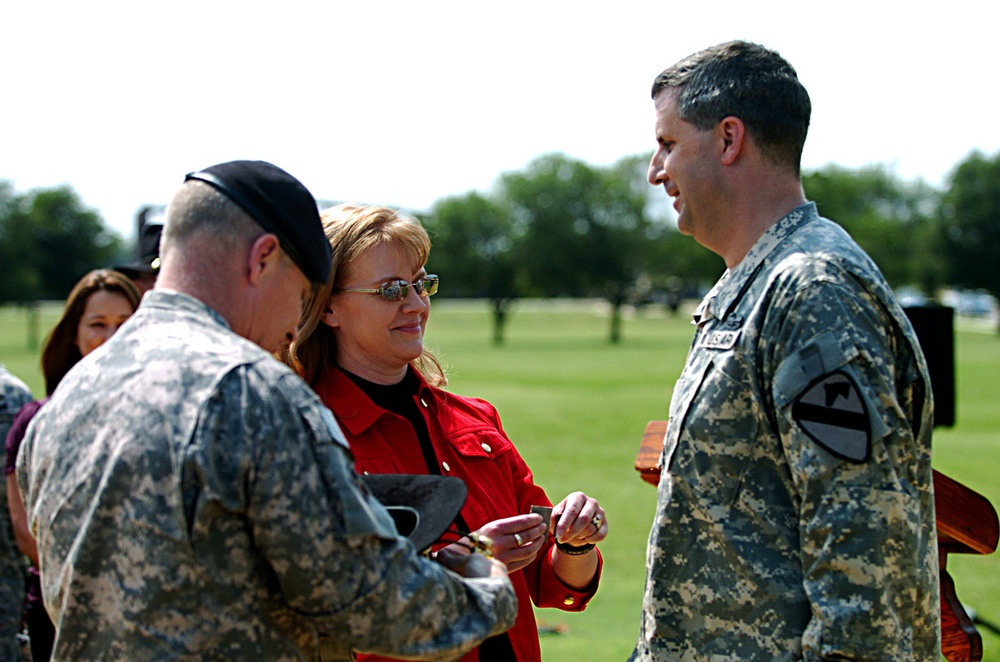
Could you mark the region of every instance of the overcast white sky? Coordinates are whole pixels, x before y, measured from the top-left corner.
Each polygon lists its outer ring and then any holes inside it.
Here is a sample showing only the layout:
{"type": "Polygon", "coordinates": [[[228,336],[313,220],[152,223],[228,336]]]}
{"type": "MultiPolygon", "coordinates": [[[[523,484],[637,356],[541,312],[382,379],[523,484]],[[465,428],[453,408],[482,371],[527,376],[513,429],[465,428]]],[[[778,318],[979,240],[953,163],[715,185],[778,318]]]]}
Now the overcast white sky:
{"type": "Polygon", "coordinates": [[[609,1],[401,2],[242,1],[60,2],[6,1],[0,24],[0,59],[3,69],[0,108],[0,179],[12,181],[17,191],[68,184],[126,238],[133,234],[133,216],[141,205],[166,203],[187,172],[235,158],[268,159],[300,178],[319,199],[386,203],[420,210],[447,195],[489,190],[501,173],[520,169],[540,154],[556,150],[598,166],[653,149],[650,82],[661,70],[693,51],[732,38],[752,39],[778,50],[794,65],[812,97],[814,110],[803,166],[886,164],[904,179],[921,178],[936,187],[973,148],[991,155],[1000,150],[997,36],[1000,5],[979,0],[921,3],[881,2],[609,1]]]}

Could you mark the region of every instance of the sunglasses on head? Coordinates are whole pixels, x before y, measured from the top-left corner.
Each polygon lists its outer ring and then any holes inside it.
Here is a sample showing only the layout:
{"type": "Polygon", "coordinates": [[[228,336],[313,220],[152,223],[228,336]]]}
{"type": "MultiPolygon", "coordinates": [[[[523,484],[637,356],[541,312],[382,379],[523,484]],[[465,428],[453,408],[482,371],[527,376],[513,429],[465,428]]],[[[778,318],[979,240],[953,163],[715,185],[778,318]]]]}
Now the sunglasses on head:
{"type": "Polygon", "coordinates": [[[398,302],[404,300],[408,295],[411,286],[418,295],[425,296],[430,296],[438,292],[439,279],[437,275],[429,274],[411,283],[401,279],[390,280],[376,288],[341,288],[339,292],[356,292],[377,294],[384,302],[398,302]]]}

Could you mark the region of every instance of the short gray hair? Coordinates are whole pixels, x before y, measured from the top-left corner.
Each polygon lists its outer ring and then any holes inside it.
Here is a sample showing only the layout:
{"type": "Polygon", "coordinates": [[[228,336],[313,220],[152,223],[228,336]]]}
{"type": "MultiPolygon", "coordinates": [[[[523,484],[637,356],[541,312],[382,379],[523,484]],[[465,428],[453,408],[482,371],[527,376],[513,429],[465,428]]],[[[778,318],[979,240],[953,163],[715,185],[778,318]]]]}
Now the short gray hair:
{"type": "Polygon", "coordinates": [[[733,116],[742,120],[754,142],[766,159],[779,166],[790,167],[799,172],[802,151],[810,122],[811,102],[793,67],[776,52],[754,43],[743,41],[732,41],[708,48],[686,57],[658,75],[652,85],[652,98],[667,88],[678,90],[677,107],[680,118],[704,130],[713,129],[724,117],[733,116]]]}
{"type": "Polygon", "coordinates": [[[161,242],[163,255],[167,254],[176,246],[182,246],[194,236],[199,235],[199,241],[204,241],[206,234],[221,250],[232,251],[242,249],[265,232],[243,209],[214,187],[199,181],[189,181],[184,184],[168,205],[161,242]]]}

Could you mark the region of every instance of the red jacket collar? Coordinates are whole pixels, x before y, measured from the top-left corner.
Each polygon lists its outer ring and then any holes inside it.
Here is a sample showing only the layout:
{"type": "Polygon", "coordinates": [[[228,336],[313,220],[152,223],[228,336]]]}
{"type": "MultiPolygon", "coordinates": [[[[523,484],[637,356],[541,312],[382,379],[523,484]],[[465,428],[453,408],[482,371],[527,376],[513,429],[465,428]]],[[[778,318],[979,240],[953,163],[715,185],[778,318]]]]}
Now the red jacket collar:
{"type": "MultiPolygon", "coordinates": [[[[383,415],[394,415],[377,405],[341,370],[334,365],[320,373],[314,387],[321,400],[333,411],[339,424],[347,431],[349,437],[361,435],[377,422],[383,415]]],[[[410,368],[419,382],[418,394],[429,403],[432,399],[430,394],[431,388],[419,372],[410,368]]]]}

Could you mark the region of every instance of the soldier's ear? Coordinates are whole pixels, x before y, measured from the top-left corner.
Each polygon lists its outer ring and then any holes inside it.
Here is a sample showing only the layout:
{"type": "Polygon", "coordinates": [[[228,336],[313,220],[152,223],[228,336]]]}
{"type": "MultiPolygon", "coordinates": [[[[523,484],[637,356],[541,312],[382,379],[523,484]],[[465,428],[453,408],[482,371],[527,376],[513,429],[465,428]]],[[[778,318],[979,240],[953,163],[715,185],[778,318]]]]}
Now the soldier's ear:
{"type": "Polygon", "coordinates": [[[746,138],[746,127],[742,120],[736,117],[730,116],[722,119],[716,127],[716,131],[719,137],[720,153],[720,159],[723,165],[733,165],[745,147],[744,142],[746,138]]]}
{"type": "Polygon", "coordinates": [[[270,233],[265,233],[258,237],[251,245],[247,255],[247,276],[251,283],[259,284],[262,276],[276,271],[280,263],[281,256],[280,243],[276,236],[270,233]]]}

